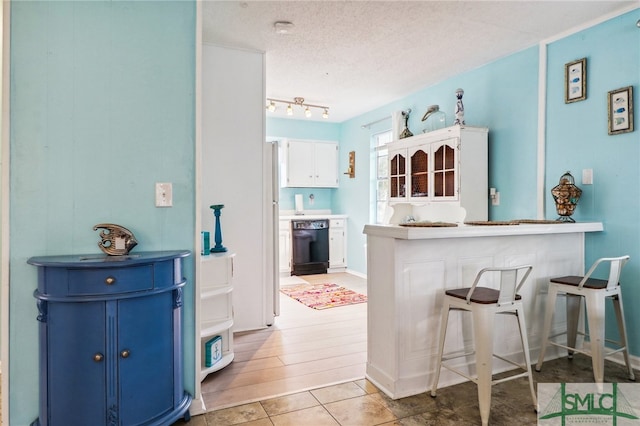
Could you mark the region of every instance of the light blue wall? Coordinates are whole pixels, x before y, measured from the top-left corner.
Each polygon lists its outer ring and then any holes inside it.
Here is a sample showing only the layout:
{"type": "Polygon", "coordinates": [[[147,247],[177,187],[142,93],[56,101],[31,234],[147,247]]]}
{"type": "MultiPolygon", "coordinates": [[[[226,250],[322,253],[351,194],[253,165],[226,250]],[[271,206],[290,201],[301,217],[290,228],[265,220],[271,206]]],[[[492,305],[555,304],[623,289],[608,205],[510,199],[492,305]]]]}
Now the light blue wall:
{"type": "MultiPolygon", "coordinates": [[[[586,263],[590,264],[599,257],[628,254],[632,257],[622,274],[623,294],[628,307],[626,311],[631,352],[640,356],[640,312],[632,303],[640,299],[640,199],[638,195],[640,180],[639,162],[640,150],[640,133],[638,116],[640,91],[640,31],[636,26],[640,13],[638,9],[551,44],[548,52],[546,183],[547,192],[555,186],[564,172],[571,171],[578,185],[583,192],[574,216],[577,221],[596,220],[604,222],[604,232],[587,236],[586,263]],[[635,132],[608,136],[607,99],[608,91],[632,85],[634,92],[635,132]],[[564,104],[564,63],[587,57],[587,100],[568,104],[564,104]],[[593,168],[593,185],[581,185],[582,169],[593,168]]],[[[552,201],[546,204],[546,217],[557,217],[552,201]]],[[[615,318],[610,317],[606,327],[615,329],[615,318]]]]}
{"type": "MultiPolygon", "coordinates": [[[[438,104],[447,116],[447,125],[453,124],[456,99],[455,92],[459,87],[464,89],[465,121],[467,125],[489,127],[489,183],[501,192],[502,202],[500,206],[490,206],[489,217],[497,221],[506,218],[536,218],[536,151],[538,55],[538,48],[534,47],[424,89],[398,101],[342,123],[340,143],[344,151],[356,150],[356,158],[369,159],[373,155],[370,146],[370,135],[390,128],[391,119],[367,129],[362,129],[362,125],[390,115],[394,111],[412,108],[408,128],[415,134],[421,133],[424,126],[421,118],[429,105],[438,104]]],[[[370,221],[370,212],[374,202],[370,192],[371,171],[369,167],[370,161],[359,161],[357,165],[357,178],[351,180],[342,178],[333,205],[350,216],[348,250],[349,268],[366,274],[366,260],[363,255],[366,239],[362,232],[364,225],[370,221]]]]}
{"type": "MultiPolygon", "coordinates": [[[[325,140],[338,142],[340,133],[340,125],[337,123],[332,123],[304,120],[293,120],[271,117],[267,117],[266,124],[266,128],[267,140],[297,139],[306,140],[325,140]]],[[[341,213],[334,210],[332,202],[333,195],[336,191],[335,189],[323,188],[280,188],[280,210],[295,210],[294,202],[295,194],[303,194],[304,210],[332,210],[333,213],[341,213]],[[309,197],[313,194],[313,200],[309,197]]]]}
{"type": "MultiPolygon", "coordinates": [[[[98,234],[92,230],[93,225],[104,222],[121,224],[134,232],[140,244],[133,251],[194,249],[194,149],[195,1],[152,2],[124,1],[58,2],[13,1],[11,7],[11,69],[10,298],[10,425],[29,425],[38,415],[38,368],[37,311],[33,292],[36,287],[36,269],[25,262],[33,255],[98,253],[98,234]],[[173,182],[174,207],[159,209],[154,206],[154,182],[173,182]]],[[[185,381],[193,392],[194,377],[193,354],[193,257],[186,260],[185,327],[185,381]]]]}

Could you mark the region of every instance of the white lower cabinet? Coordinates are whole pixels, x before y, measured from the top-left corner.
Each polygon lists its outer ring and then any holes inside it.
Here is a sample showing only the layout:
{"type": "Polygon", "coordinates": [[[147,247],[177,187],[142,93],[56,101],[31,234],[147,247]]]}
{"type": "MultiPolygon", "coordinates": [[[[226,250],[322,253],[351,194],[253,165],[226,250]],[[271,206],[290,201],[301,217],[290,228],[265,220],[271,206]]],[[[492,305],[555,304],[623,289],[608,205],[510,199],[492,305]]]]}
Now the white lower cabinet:
{"type": "MultiPolygon", "coordinates": [[[[346,235],[346,220],[343,218],[329,219],[329,267],[328,272],[340,272],[345,270],[347,266],[346,251],[347,240],[346,235]]],[[[292,241],[291,220],[283,219],[279,221],[279,270],[282,275],[290,275],[292,268],[292,241]]],[[[300,216],[301,219],[306,220],[305,216],[300,216]]],[[[314,216],[314,220],[322,217],[314,216]]]]}
{"type": "Polygon", "coordinates": [[[292,259],[291,248],[291,220],[279,220],[279,268],[281,273],[291,273],[291,263],[292,259]]]}
{"type": "Polygon", "coordinates": [[[329,269],[338,268],[346,268],[346,228],[344,219],[331,219],[329,227],[329,269]]]}
{"type": "Polygon", "coordinates": [[[207,375],[224,367],[231,363],[234,359],[233,340],[233,303],[232,299],[233,287],[233,271],[234,253],[214,253],[201,257],[200,315],[199,328],[201,359],[199,370],[199,376],[201,381],[205,379],[207,375]]]}

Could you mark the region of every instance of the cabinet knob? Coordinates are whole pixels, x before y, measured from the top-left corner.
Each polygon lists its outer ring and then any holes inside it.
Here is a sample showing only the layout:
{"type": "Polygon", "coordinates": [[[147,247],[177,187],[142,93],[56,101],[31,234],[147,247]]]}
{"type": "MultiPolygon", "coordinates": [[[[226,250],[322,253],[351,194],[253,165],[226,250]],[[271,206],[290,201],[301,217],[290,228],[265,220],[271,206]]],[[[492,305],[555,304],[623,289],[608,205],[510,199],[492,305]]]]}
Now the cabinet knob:
{"type": "Polygon", "coordinates": [[[103,354],[99,353],[97,353],[93,356],[93,360],[96,362],[100,362],[102,361],[104,357],[103,354]]]}
{"type": "Polygon", "coordinates": [[[113,277],[110,276],[105,279],[105,284],[110,285],[114,284],[116,280],[114,277],[113,277]]]}
{"type": "Polygon", "coordinates": [[[122,358],[128,358],[130,355],[130,351],[126,349],[124,350],[122,350],[120,354],[122,358]]]}

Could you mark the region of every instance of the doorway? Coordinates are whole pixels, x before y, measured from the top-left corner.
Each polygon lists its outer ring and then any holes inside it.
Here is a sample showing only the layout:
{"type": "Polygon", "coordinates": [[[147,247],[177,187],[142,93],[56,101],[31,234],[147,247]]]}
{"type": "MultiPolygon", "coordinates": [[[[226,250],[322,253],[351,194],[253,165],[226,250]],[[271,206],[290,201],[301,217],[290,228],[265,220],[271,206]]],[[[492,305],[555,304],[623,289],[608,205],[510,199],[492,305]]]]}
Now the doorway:
{"type": "MultiPolygon", "coordinates": [[[[235,358],[233,363],[223,369],[208,376],[202,383],[202,398],[209,412],[215,410],[364,378],[366,359],[366,303],[355,304],[320,310],[313,309],[279,292],[280,314],[271,327],[256,331],[236,333],[234,337],[235,358]]],[[[334,283],[361,294],[366,294],[366,279],[346,272],[285,277],[280,277],[280,285],[334,283]]]]}

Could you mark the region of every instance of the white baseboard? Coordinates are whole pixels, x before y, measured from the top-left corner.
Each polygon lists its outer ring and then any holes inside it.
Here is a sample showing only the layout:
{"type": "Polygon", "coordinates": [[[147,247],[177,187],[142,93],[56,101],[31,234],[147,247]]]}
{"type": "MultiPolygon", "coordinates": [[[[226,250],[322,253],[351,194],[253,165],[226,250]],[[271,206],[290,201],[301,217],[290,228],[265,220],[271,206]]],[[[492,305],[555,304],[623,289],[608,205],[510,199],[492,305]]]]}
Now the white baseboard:
{"type": "Polygon", "coordinates": [[[367,275],[351,269],[347,268],[345,272],[346,272],[352,275],[360,277],[360,278],[367,279],[367,275]]]}

